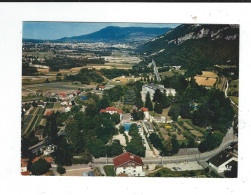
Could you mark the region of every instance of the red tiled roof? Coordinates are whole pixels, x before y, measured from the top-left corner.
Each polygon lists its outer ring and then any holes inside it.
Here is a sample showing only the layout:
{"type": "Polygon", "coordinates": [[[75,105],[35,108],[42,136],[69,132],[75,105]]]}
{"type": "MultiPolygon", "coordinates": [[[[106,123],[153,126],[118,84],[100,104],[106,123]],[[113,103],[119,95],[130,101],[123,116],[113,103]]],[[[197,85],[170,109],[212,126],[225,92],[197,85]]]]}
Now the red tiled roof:
{"type": "Polygon", "coordinates": [[[144,112],[148,112],[148,109],[144,107],[143,107],[140,109],[144,112]]]}
{"type": "Polygon", "coordinates": [[[52,157],[47,157],[45,158],[41,157],[37,157],[33,159],[32,162],[33,163],[37,162],[39,159],[45,159],[48,163],[52,163],[53,159],[52,157]]]}
{"type": "Polygon", "coordinates": [[[70,105],[65,106],[68,107],[72,108],[72,106],[70,105]]]}
{"type": "Polygon", "coordinates": [[[105,111],[118,111],[116,107],[109,107],[105,109],[107,110],[105,111]]]}
{"type": "Polygon", "coordinates": [[[144,164],[141,158],[135,155],[128,152],[125,153],[118,156],[113,159],[114,167],[116,168],[127,162],[131,161],[141,166],[144,166],[144,164]]]}
{"type": "Polygon", "coordinates": [[[118,110],[118,113],[121,114],[122,114],[122,110],[118,110]]]}
{"type": "Polygon", "coordinates": [[[100,113],[101,112],[102,113],[106,113],[106,110],[105,109],[101,109],[100,113]]]}
{"type": "Polygon", "coordinates": [[[45,115],[48,116],[53,114],[53,112],[49,111],[47,111],[45,115]]]}
{"type": "Polygon", "coordinates": [[[25,158],[27,159],[21,159],[21,167],[27,167],[29,159],[30,158],[25,158]]]}
{"type": "Polygon", "coordinates": [[[64,93],[60,93],[57,95],[63,96],[61,97],[66,97],[66,94],[64,93]]]}
{"type": "Polygon", "coordinates": [[[99,86],[99,88],[105,88],[105,86],[99,86]]]}
{"type": "Polygon", "coordinates": [[[76,92],[77,94],[81,92],[79,91],[78,89],[76,92]]]}
{"type": "Polygon", "coordinates": [[[21,175],[25,176],[30,175],[30,172],[28,171],[23,171],[25,172],[21,172],[21,175]]]}

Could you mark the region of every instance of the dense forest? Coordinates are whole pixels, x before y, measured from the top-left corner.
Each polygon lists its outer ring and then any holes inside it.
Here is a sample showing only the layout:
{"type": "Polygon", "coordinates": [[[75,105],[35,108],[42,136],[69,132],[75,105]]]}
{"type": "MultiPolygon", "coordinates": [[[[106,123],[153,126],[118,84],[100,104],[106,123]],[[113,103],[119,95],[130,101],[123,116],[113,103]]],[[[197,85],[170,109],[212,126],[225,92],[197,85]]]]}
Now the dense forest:
{"type": "Polygon", "coordinates": [[[239,65],[239,28],[235,26],[227,25],[181,25],[162,36],[139,46],[137,51],[145,57],[144,61],[140,63],[146,64],[150,63],[153,58],[158,66],[181,66],[186,69],[187,68],[193,68],[204,69],[209,66],[212,66],[216,64],[222,64],[239,65]],[[187,36],[191,38],[183,38],[187,36]]]}

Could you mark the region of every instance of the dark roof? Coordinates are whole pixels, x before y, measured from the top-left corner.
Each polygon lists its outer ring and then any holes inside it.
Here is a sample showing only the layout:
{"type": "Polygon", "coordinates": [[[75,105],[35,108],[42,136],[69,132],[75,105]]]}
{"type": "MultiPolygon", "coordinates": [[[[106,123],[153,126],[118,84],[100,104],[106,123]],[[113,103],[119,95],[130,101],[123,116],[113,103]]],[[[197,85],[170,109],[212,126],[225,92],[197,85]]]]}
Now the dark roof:
{"type": "Polygon", "coordinates": [[[126,163],[127,162],[131,161],[139,165],[140,166],[144,166],[144,164],[141,158],[135,155],[128,152],[124,153],[118,156],[113,159],[114,167],[116,168],[126,163]]]}
{"type": "Polygon", "coordinates": [[[217,167],[218,167],[233,157],[231,154],[225,151],[223,151],[221,152],[215,156],[210,159],[209,158],[209,162],[216,166],[217,167]]]}
{"type": "Polygon", "coordinates": [[[238,162],[234,160],[231,161],[226,165],[231,166],[233,167],[234,166],[238,167],[237,166],[238,162]]]}

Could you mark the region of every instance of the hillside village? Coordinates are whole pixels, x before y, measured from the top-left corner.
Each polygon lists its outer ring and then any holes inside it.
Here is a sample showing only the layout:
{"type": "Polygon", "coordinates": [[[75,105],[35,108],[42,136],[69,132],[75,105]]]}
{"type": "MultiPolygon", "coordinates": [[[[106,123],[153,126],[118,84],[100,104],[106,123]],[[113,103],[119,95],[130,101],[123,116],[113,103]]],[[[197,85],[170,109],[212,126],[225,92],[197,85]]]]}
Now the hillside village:
{"type": "Polygon", "coordinates": [[[23,45],[22,121],[21,128],[22,139],[21,148],[22,155],[21,162],[21,175],[101,176],[178,177],[236,177],[238,158],[238,82],[237,65],[230,64],[210,66],[195,72],[176,64],[172,65],[162,64],[160,60],[148,60],[149,56],[140,58],[134,50],[136,45],[102,43],[37,43],[26,41],[23,45]]]}

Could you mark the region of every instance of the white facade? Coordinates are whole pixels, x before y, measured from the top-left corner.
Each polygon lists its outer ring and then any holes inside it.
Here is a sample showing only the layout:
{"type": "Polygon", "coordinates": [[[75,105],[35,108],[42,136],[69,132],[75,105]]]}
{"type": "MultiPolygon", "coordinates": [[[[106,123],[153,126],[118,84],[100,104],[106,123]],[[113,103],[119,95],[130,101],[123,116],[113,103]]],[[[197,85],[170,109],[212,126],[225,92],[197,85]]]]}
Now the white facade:
{"type": "Polygon", "coordinates": [[[219,166],[218,167],[213,164],[210,162],[209,161],[209,166],[216,170],[218,173],[223,173],[225,171],[230,171],[232,167],[226,165],[229,163],[234,160],[234,161],[238,161],[236,157],[233,157],[231,158],[219,166]]]}
{"type": "Polygon", "coordinates": [[[164,85],[148,84],[145,85],[144,86],[143,84],[141,93],[142,97],[142,100],[145,101],[147,93],[149,92],[151,100],[153,100],[154,95],[156,90],[158,89],[167,96],[175,96],[176,94],[176,93],[175,89],[169,88],[166,89],[164,86],[164,85]]]}
{"type": "Polygon", "coordinates": [[[65,112],[68,112],[72,109],[70,107],[66,107],[65,110],[65,112]]]}
{"type": "Polygon", "coordinates": [[[129,176],[145,176],[145,173],[143,171],[143,166],[138,166],[132,167],[134,166],[130,166],[126,167],[120,167],[116,168],[116,175],[121,174],[119,173],[124,173],[128,175],[129,176]]]}

